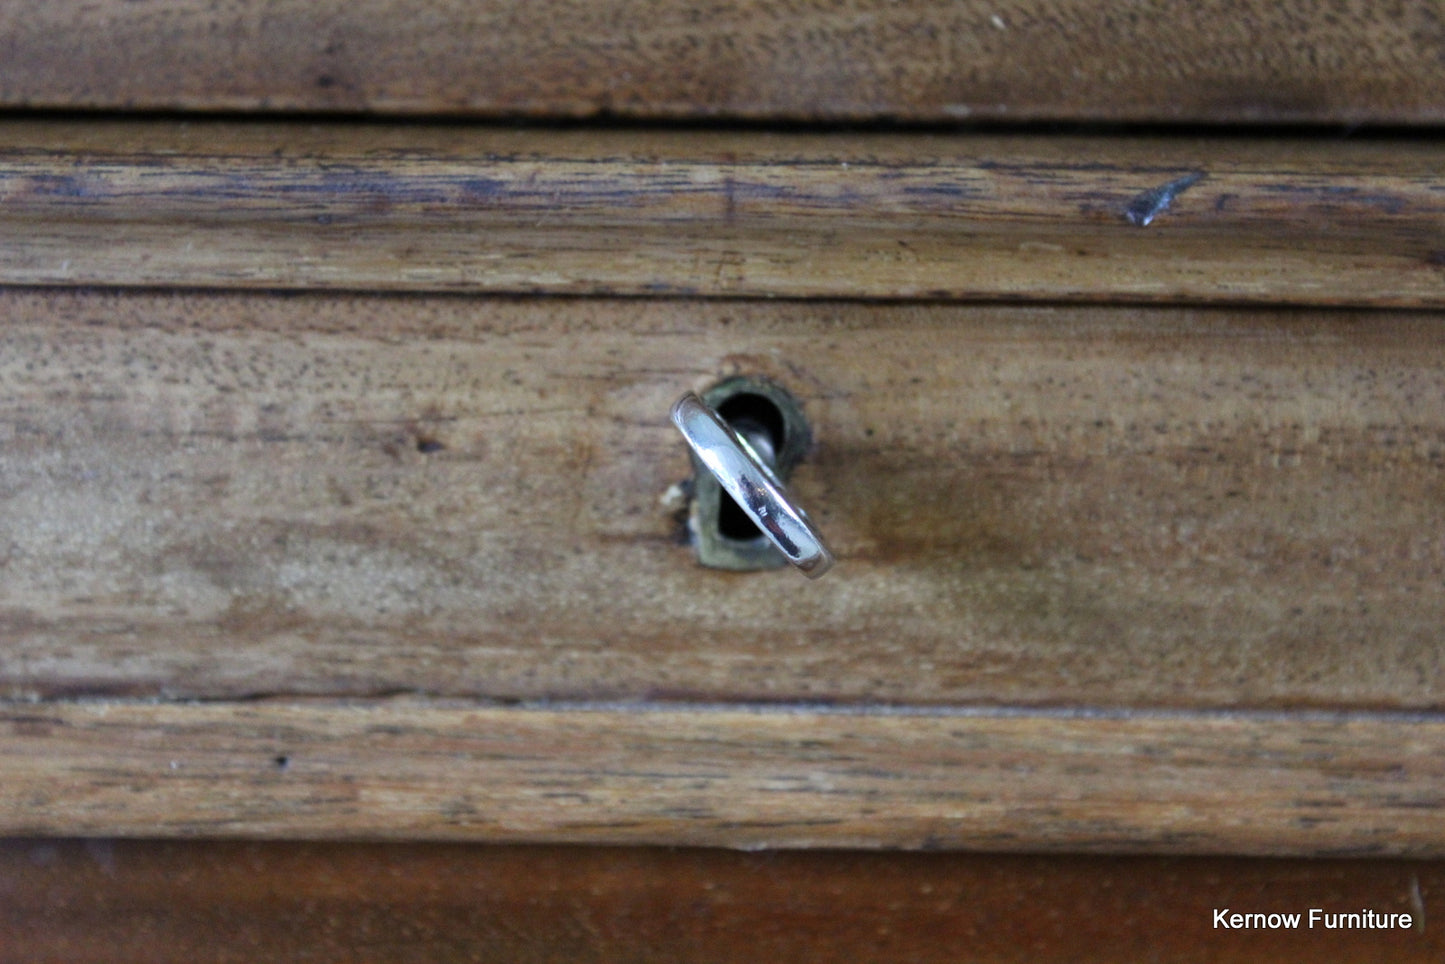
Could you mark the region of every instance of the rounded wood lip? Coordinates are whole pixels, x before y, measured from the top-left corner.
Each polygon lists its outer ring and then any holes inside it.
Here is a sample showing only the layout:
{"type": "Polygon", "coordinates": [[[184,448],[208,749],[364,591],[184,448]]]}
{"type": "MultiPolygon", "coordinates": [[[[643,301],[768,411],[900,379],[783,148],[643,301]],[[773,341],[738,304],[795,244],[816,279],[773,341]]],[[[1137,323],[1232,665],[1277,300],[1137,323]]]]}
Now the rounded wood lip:
{"type": "Polygon", "coordinates": [[[0,284],[21,285],[678,297],[1217,304],[1247,303],[1445,307],[1442,180],[1434,150],[1427,142],[1377,141],[1020,137],[906,134],[776,136],[767,132],[432,129],[390,125],[102,124],[0,123],[0,224],[25,243],[0,247],[0,284]]]}
{"type": "Polygon", "coordinates": [[[940,4],[926,0],[826,0],[805,5],[749,0],[715,4],[699,19],[695,5],[671,0],[641,6],[621,0],[552,0],[481,6],[466,0],[430,0],[424,19],[399,0],[283,0],[260,7],[173,0],[163,15],[124,0],[28,0],[8,4],[0,29],[7,42],[0,63],[0,105],[12,109],[302,113],[361,116],[636,119],[958,124],[1042,122],[1269,124],[1438,124],[1445,119],[1441,41],[1429,4],[1336,3],[1326,15],[1265,0],[1242,0],[1221,17],[1213,7],[1183,0],[1062,0],[1042,8],[1025,0],[940,4]]]}

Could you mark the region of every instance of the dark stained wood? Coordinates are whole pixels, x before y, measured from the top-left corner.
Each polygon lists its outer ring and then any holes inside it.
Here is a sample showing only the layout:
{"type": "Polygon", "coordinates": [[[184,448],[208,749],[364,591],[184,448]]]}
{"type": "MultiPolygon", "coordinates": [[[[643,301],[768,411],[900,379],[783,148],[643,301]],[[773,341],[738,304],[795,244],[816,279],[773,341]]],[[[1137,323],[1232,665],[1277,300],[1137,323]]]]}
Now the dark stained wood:
{"type": "Polygon", "coordinates": [[[0,703],[0,833],[13,835],[198,836],[714,845],[746,848],[843,847],[1032,851],[1445,856],[1445,718],[1417,715],[881,710],[775,706],[650,705],[491,707],[429,699],[143,703],[106,701],[0,703]]]}
{"type": "Polygon", "coordinates": [[[1442,710],[1445,607],[1445,343],[1436,314],[639,300],[535,300],[8,290],[0,294],[0,695],[16,699],[98,695],[197,699],[409,693],[480,699],[827,701],[898,704],[1442,710]],[[838,570],[815,584],[790,571],[737,575],[698,568],[679,519],[689,459],[665,412],[677,395],[737,371],[773,377],[801,398],[817,438],[795,487],[840,555],[838,570]]]}
{"type": "Polygon", "coordinates": [[[720,851],[348,844],[32,840],[0,842],[0,960],[76,964],[92,961],[208,962],[278,960],[399,962],[440,960],[756,962],[906,961],[1050,964],[1156,960],[1186,963],[1438,962],[1445,954],[1445,928],[1440,927],[1445,870],[1439,862],[1040,857],[826,852],[745,854],[720,851]],[[1409,914],[1423,925],[1407,930],[1265,930],[1215,929],[1215,909],[1243,912],[1361,912],[1409,914]]]}
{"type": "Polygon", "coordinates": [[[590,294],[1267,303],[1445,307],[1445,181],[1438,147],[1428,142],[1112,140],[1043,137],[783,136],[713,132],[489,130],[421,127],[14,123],[0,126],[0,283],[590,294]]]}
{"type": "Polygon", "coordinates": [[[0,102],[3,106],[262,111],[289,110],[414,114],[941,121],[1020,120],[1438,123],[1445,119],[1445,27],[1437,4],[1255,0],[967,0],[945,4],[922,0],[728,0],[711,4],[609,0],[406,0],[251,0],[221,4],[204,0],[12,0],[0,8],[0,102]]]}

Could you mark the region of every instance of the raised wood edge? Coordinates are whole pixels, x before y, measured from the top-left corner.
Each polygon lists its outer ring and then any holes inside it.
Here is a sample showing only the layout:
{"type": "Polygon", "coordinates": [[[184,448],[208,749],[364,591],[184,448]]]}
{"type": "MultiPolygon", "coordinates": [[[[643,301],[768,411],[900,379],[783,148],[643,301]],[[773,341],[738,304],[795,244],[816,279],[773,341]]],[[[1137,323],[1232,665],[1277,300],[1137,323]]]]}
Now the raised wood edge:
{"type": "Polygon", "coordinates": [[[0,834],[415,839],[725,846],[745,848],[836,847],[1112,852],[1439,856],[1445,853],[1445,718],[1407,715],[885,710],[750,706],[665,706],[479,707],[398,700],[363,703],[284,702],[173,704],[108,701],[3,704],[0,718],[0,834]]]}
{"type": "Polygon", "coordinates": [[[775,137],[762,133],[443,130],[379,126],[14,124],[0,127],[0,284],[642,295],[1260,303],[1421,307],[1445,305],[1445,182],[1429,142],[1289,143],[1019,137],[775,137]]]}
{"type": "Polygon", "coordinates": [[[971,0],[942,4],[919,0],[816,0],[807,4],[738,0],[707,4],[613,0],[536,0],[478,5],[461,0],[278,0],[262,4],[175,0],[161,5],[109,0],[13,0],[0,11],[0,104],[7,107],[352,112],[369,114],[920,121],[945,123],[1032,120],[1377,123],[1439,123],[1445,116],[1439,92],[1445,84],[1445,48],[1435,4],[1336,2],[1327,6],[1240,0],[1223,7],[1180,0],[971,0]]]}

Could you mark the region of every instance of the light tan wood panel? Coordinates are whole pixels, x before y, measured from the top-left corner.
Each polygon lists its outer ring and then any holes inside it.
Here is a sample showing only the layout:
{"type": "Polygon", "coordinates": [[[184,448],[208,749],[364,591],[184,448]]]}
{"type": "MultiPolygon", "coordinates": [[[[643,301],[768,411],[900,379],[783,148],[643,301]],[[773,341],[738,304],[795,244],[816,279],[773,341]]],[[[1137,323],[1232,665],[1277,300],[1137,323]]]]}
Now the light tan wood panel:
{"type": "Polygon", "coordinates": [[[900,136],[784,137],[761,133],[513,131],[413,127],[11,123],[0,128],[0,284],[157,286],[941,299],[1204,301],[1417,306],[1445,306],[1445,183],[1438,147],[1427,141],[1358,143],[900,136]]]}
{"type": "Polygon", "coordinates": [[[7,290],[0,300],[0,693],[16,699],[102,694],[181,698],[412,693],[504,699],[671,698],[955,704],[1441,709],[1445,592],[1445,348],[1439,315],[1420,313],[880,305],[838,303],[297,296],[7,290]],[[773,377],[801,398],[818,440],[795,486],[841,557],[837,570],[816,584],[788,571],[739,575],[699,569],[686,542],[675,487],[691,473],[684,445],[665,415],[677,395],[737,371],[773,377]]]}
{"type": "Polygon", "coordinates": [[[733,0],[708,4],[614,0],[509,0],[482,4],[460,0],[283,0],[216,3],[205,0],[12,0],[0,9],[0,103],[8,106],[377,112],[420,114],[922,120],[1270,121],[1436,123],[1445,118],[1445,33],[1437,4],[1255,0],[968,0],[945,4],[922,0],[733,0]]]}
{"type": "Polygon", "coordinates": [[[0,833],[15,835],[316,837],[718,845],[732,847],[859,847],[1142,852],[1440,856],[1445,853],[1445,720],[1438,716],[1188,714],[894,713],[753,707],[484,708],[402,700],[363,703],[220,703],[58,702],[0,705],[0,833]]]}
{"type": "Polygon", "coordinates": [[[13,960],[67,964],[120,960],[199,962],[281,960],[389,962],[451,960],[523,961],[858,962],[1080,963],[1159,958],[1182,964],[1251,964],[1264,958],[1282,964],[1384,959],[1401,964],[1436,964],[1445,954],[1445,930],[1438,926],[1445,876],[1440,862],[1008,856],[794,852],[747,854],[698,849],[607,848],[32,839],[0,842],[0,944],[13,960]],[[1412,915],[1410,930],[1300,928],[1238,931],[1213,927],[1213,911],[1309,913],[1309,909],[1412,915]]]}

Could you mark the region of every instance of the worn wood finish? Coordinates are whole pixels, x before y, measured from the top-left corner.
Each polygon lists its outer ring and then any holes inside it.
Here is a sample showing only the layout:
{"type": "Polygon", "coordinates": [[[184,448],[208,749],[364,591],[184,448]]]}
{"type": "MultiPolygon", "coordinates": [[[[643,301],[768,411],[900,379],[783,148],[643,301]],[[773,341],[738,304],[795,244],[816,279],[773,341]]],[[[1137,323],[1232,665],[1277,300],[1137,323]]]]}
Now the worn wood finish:
{"type": "Polygon", "coordinates": [[[987,850],[1445,856],[1445,720],[1438,716],[825,711],[788,708],[625,705],[611,708],[485,708],[403,700],[360,702],[166,704],[126,702],[0,704],[0,834],[316,837],[721,845],[754,848],[834,846],[987,850]]]}
{"type": "Polygon", "coordinates": [[[0,9],[0,105],[60,108],[343,111],[395,114],[780,118],[799,120],[1009,121],[1013,120],[1438,123],[1445,119],[1445,28],[1436,3],[1139,0],[965,0],[944,5],[926,0],[730,0],[720,3],[632,3],[625,0],[511,0],[481,4],[458,0],[290,0],[217,4],[208,0],[13,0],[0,9]]]}
{"type": "Polygon", "coordinates": [[[13,123],[0,128],[0,283],[498,292],[730,295],[872,298],[1205,301],[1418,306],[1445,306],[1445,177],[1433,144],[940,137],[783,137],[764,134],[478,130],[407,127],[315,128],[201,124],[80,125],[13,123]]]}
{"type": "Polygon", "coordinates": [[[94,695],[187,698],[413,693],[472,698],[779,700],[951,704],[1442,709],[1445,555],[1445,342],[1434,314],[637,300],[532,300],[8,290],[0,298],[0,691],[15,699],[94,695]],[[735,575],[700,569],[684,542],[677,485],[691,474],[685,446],[665,416],[676,395],[737,371],[773,377],[801,398],[818,440],[795,485],[841,558],[837,571],[815,585],[788,571],[735,575]]]}
{"type": "Polygon", "coordinates": [[[837,960],[1064,964],[1156,959],[1186,964],[1357,962],[1438,962],[1445,954],[1445,929],[1439,927],[1445,871],[1437,862],[997,857],[952,854],[760,853],[657,849],[13,840],[0,843],[0,960],[73,964],[120,959],[187,962],[279,960],[399,962],[436,960],[545,961],[832,962],[837,960]],[[1376,911],[1424,918],[1408,931],[1299,929],[1232,931],[1213,927],[1213,911],[1223,907],[1242,912],[1376,911]]]}

